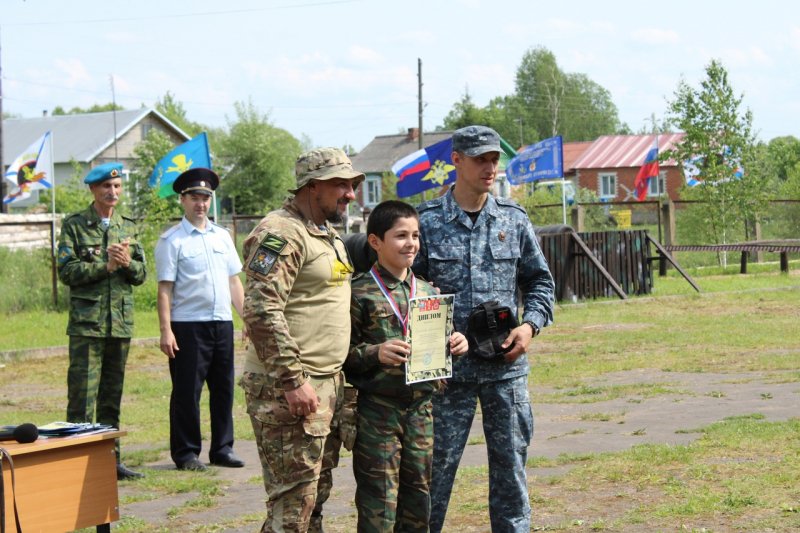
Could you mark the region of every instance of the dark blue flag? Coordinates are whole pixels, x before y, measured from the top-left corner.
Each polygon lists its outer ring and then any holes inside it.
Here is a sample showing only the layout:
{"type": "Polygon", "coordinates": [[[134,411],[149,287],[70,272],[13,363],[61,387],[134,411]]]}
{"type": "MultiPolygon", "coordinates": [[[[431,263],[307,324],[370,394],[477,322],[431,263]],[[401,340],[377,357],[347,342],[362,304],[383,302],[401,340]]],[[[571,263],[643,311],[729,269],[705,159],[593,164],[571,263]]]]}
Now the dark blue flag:
{"type": "Polygon", "coordinates": [[[561,136],[556,136],[527,147],[509,162],[506,168],[506,176],[509,182],[513,185],[544,179],[562,178],[563,174],[563,149],[561,136]]]}
{"type": "Polygon", "coordinates": [[[414,152],[396,162],[392,167],[392,170],[398,178],[397,187],[397,197],[406,197],[414,195],[429,189],[436,188],[453,183],[455,179],[455,168],[452,163],[451,157],[452,149],[452,137],[444,140],[414,152]]]}

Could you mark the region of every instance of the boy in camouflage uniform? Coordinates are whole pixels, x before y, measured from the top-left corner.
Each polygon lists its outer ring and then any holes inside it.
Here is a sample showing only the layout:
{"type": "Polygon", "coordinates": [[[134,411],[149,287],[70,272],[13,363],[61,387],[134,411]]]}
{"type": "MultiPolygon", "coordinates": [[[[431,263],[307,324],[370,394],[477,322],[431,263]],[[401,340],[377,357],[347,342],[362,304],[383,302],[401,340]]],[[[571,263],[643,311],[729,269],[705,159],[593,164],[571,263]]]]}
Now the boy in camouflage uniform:
{"type": "Polygon", "coordinates": [[[321,504],[329,492],[329,485],[317,486],[321,479],[330,481],[330,471],[338,462],[340,420],[343,401],[343,378],[341,369],[347,355],[350,326],[348,311],[352,268],[343,243],[330,223],[340,221],[350,201],[355,199],[354,189],[365,177],[354,170],[348,157],[340,149],[324,148],[303,153],[296,162],[297,187],[282,208],[268,214],[249,235],[244,244],[244,270],[246,274],[244,318],[252,343],[247,353],[242,383],[260,457],[267,499],[267,515],[262,532],[321,530],[321,504]]]}
{"type": "Polygon", "coordinates": [[[510,332],[501,347],[512,347],[501,361],[488,361],[472,356],[462,357],[453,363],[453,374],[444,393],[434,398],[434,425],[435,437],[433,462],[431,531],[437,533],[442,530],[453,483],[479,400],[489,462],[489,516],[493,532],[528,532],[530,527],[530,508],[525,471],[528,447],[533,433],[533,418],[528,389],[529,366],[526,352],[533,337],[553,320],[554,284],[527,213],[513,201],[492,196],[490,192],[496,178],[501,148],[499,134],[486,126],[468,126],[454,132],[452,160],[456,170],[456,183],[445,195],[420,205],[421,247],[414,267],[417,274],[435,284],[442,292],[455,294],[454,328],[465,333],[471,308],[491,300],[515,310],[522,307],[521,325],[510,332]]]}
{"type": "MultiPolygon", "coordinates": [[[[61,281],[70,287],[70,308],[67,332],[69,336],[68,404],[66,417],[69,422],[92,422],[96,415],[96,422],[119,428],[120,408],[126,362],[133,328],[133,300],[132,287],[143,283],[146,277],[144,252],[138,240],[134,221],[119,214],[115,208],[122,190],[122,163],[107,163],[92,169],[84,179],[95,199],[87,209],[66,218],[61,229],[58,252],[58,274],[61,281]]],[[[118,480],[143,476],[127,468],[120,461],[118,441],[116,448],[118,480]]]]}
{"type": "MultiPolygon", "coordinates": [[[[419,248],[419,225],[416,210],[399,200],[380,203],[370,214],[367,230],[369,244],[376,250],[378,259],[369,272],[357,275],[352,282],[350,351],[344,366],[348,382],[358,389],[358,427],[353,455],[353,466],[357,487],[355,499],[358,515],[358,532],[412,531],[427,532],[430,513],[429,491],[433,440],[432,395],[439,385],[438,380],[406,384],[403,366],[412,348],[405,340],[410,298],[438,294],[426,281],[416,279],[410,267],[419,248]]],[[[451,354],[458,355],[467,351],[467,339],[459,332],[450,337],[451,354]]]]}

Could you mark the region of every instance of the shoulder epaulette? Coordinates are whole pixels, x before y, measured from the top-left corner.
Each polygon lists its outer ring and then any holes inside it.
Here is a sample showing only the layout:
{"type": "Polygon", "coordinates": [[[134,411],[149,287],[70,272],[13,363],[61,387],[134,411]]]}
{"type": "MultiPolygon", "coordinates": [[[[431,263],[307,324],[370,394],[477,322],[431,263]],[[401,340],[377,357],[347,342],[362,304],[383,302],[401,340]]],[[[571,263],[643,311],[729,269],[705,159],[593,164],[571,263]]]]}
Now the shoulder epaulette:
{"type": "Polygon", "coordinates": [[[495,200],[498,205],[505,207],[516,208],[522,212],[527,214],[526,210],[520,205],[515,201],[509,198],[496,197],[495,200]]]}
{"type": "Polygon", "coordinates": [[[226,231],[230,233],[232,231],[226,227],[219,224],[209,219],[208,222],[215,227],[226,231]]]}
{"type": "Polygon", "coordinates": [[[159,238],[164,239],[168,238],[173,234],[180,228],[180,224],[177,224],[164,231],[159,238]]]}
{"type": "Polygon", "coordinates": [[[136,223],[136,219],[132,217],[125,215],[121,215],[122,218],[127,221],[134,223],[136,223]]]}
{"type": "Polygon", "coordinates": [[[441,206],[444,198],[444,195],[436,198],[424,202],[417,207],[417,211],[421,213],[426,210],[436,207],[441,206]]]}
{"type": "Polygon", "coordinates": [[[355,281],[363,278],[367,273],[368,272],[356,272],[352,277],[352,281],[355,281]]]}

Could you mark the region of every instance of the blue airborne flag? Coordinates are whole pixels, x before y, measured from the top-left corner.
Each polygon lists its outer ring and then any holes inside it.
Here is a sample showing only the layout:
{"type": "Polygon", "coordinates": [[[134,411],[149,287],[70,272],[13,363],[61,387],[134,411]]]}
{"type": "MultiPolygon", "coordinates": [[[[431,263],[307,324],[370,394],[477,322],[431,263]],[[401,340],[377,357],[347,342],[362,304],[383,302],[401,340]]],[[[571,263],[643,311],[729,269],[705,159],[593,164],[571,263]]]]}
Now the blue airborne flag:
{"type": "Polygon", "coordinates": [[[556,136],[527,147],[509,162],[506,168],[506,175],[509,182],[513,185],[544,179],[563,178],[563,145],[561,136],[556,136]]]}
{"type": "Polygon", "coordinates": [[[198,167],[211,168],[211,164],[207,137],[207,133],[203,132],[192,139],[176,147],[160,160],[154,169],[149,179],[149,186],[158,188],[159,197],[164,198],[176,194],[172,188],[172,184],[178,176],[187,170],[198,167]]]}

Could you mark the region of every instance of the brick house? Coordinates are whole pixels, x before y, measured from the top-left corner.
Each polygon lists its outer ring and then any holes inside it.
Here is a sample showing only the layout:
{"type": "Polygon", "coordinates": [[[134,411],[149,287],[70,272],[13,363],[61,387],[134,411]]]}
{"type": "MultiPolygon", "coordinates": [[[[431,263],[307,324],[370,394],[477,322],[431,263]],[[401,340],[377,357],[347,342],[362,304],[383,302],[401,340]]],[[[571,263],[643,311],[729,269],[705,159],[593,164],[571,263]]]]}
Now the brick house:
{"type": "MultiPolygon", "coordinates": [[[[612,201],[635,201],[634,183],[637,172],[644,162],[648,151],[656,145],[656,135],[617,135],[601,136],[587,147],[568,169],[565,160],[565,172],[579,187],[595,191],[601,200],[612,201]]],[[[663,194],[674,200],[678,199],[678,190],[684,184],[683,170],[674,161],[668,160],[660,163],[660,174],[658,180],[650,180],[648,198],[655,198],[663,194]]],[[[659,153],[672,148],[683,139],[684,133],[666,133],[658,135],[659,153]]]]}

